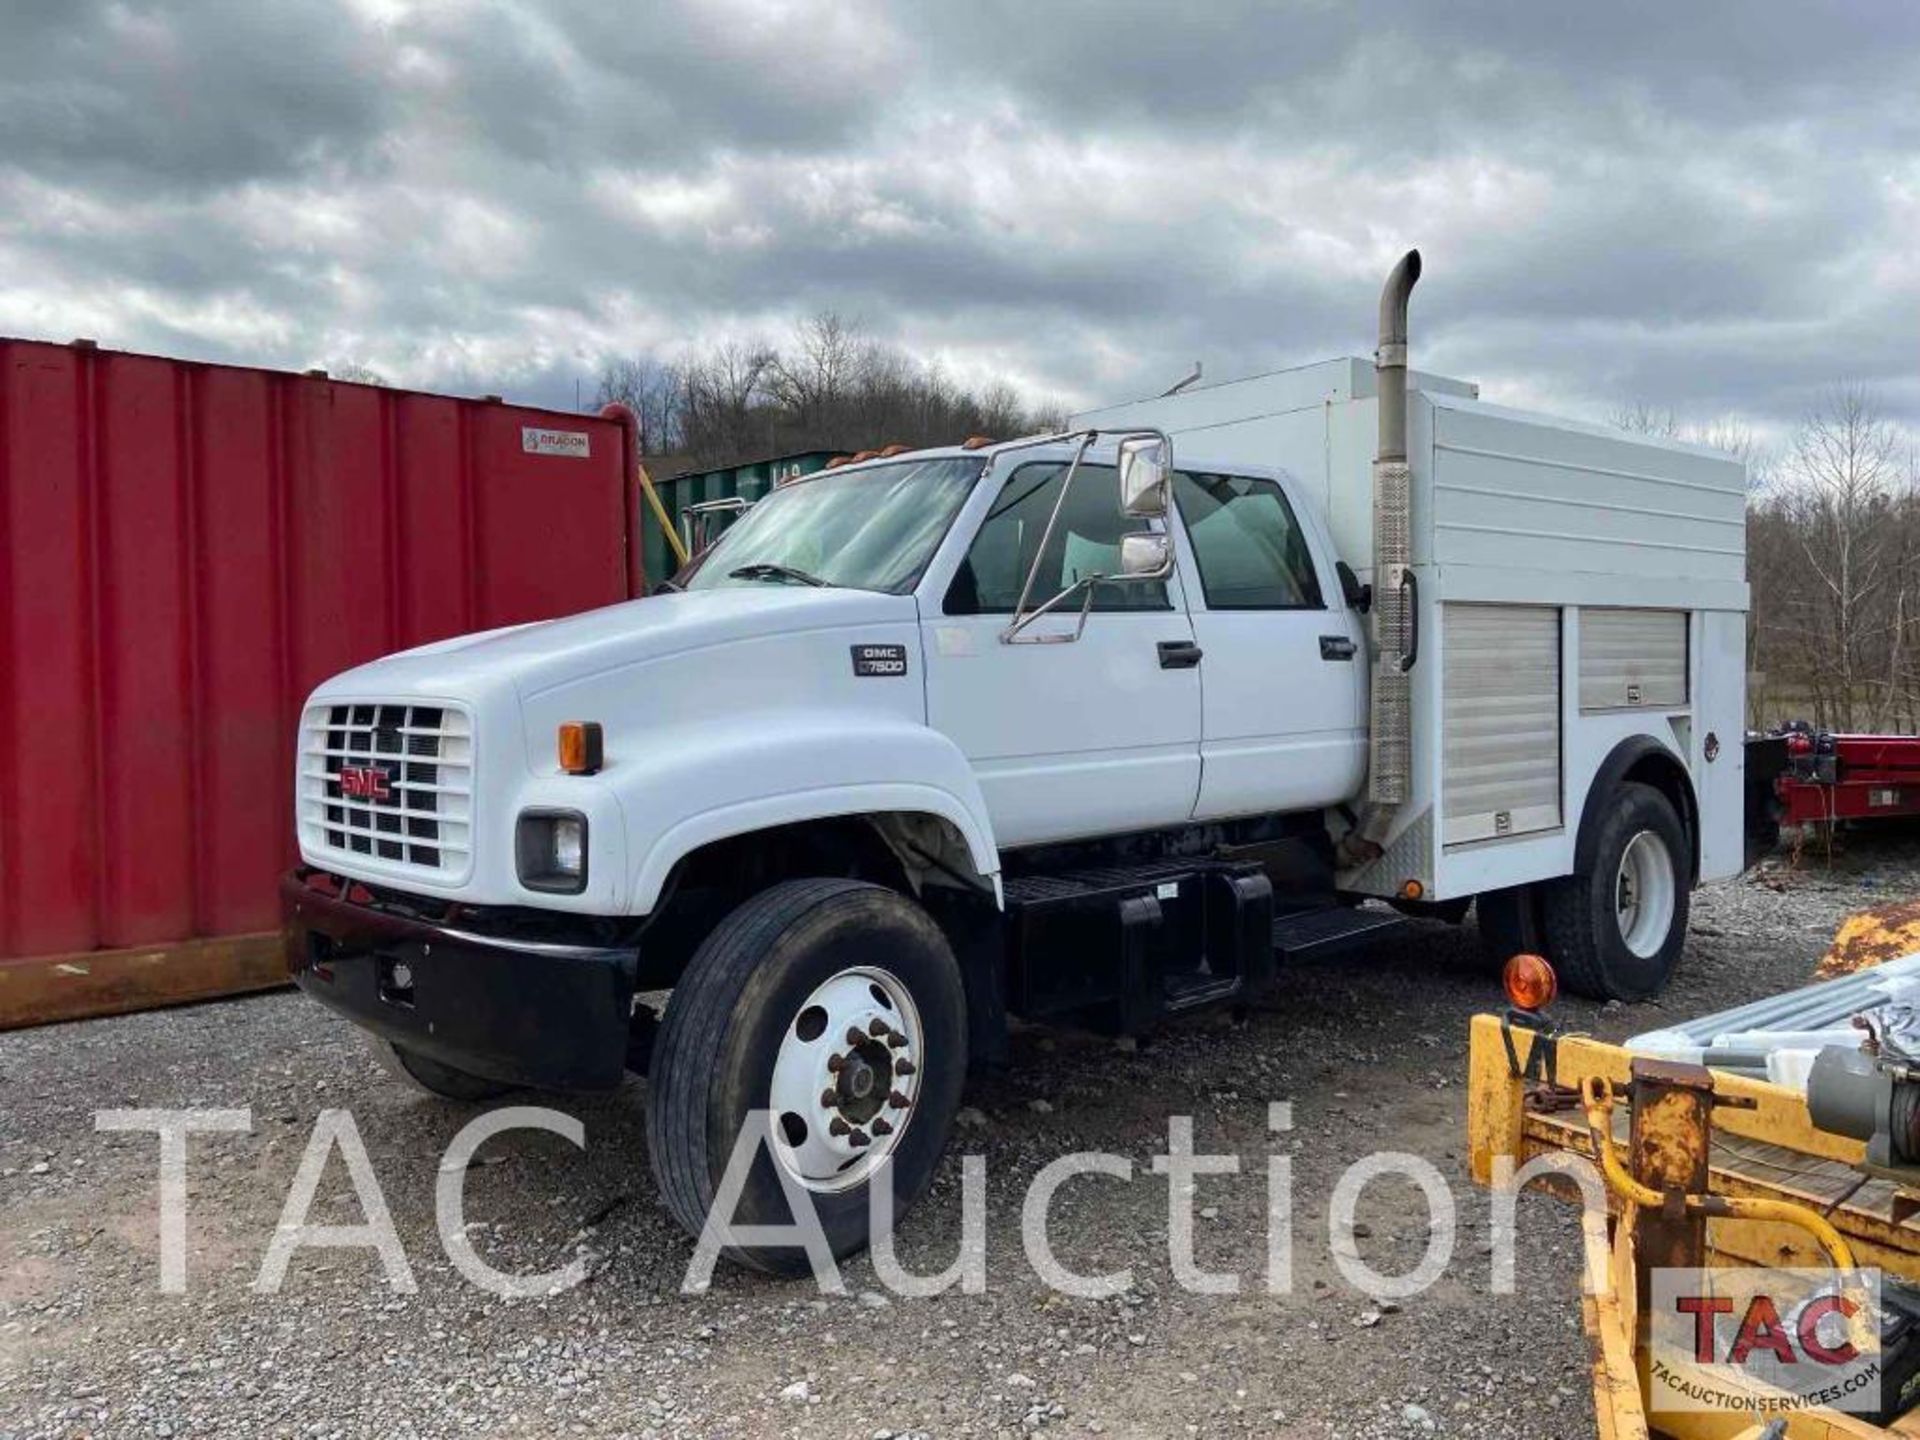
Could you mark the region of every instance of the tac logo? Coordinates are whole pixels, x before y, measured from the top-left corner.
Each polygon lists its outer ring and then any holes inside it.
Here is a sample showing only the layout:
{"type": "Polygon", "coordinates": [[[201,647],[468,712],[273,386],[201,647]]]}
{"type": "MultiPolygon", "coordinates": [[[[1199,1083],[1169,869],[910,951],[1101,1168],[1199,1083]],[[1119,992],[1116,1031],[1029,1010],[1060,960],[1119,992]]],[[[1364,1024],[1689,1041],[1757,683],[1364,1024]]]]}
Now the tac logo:
{"type": "Polygon", "coordinates": [[[392,775],[384,767],[370,766],[343,766],[337,774],[341,792],[345,797],[372,801],[389,801],[392,797],[392,775]]]}
{"type": "Polygon", "coordinates": [[[1817,1294],[1783,1319],[1775,1301],[1765,1293],[1749,1297],[1730,1344],[1722,1354],[1715,1317],[1734,1315],[1736,1300],[1728,1295],[1683,1295],[1674,1300],[1676,1310],[1692,1317],[1694,1329],[1694,1360],[1701,1364],[1745,1365],[1757,1349],[1769,1353],[1781,1364],[1815,1363],[1833,1366],[1852,1364],[1861,1354],[1848,1335],[1848,1322],[1862,1307],[1843,1294],[1817,1294]]]}
{"type": "Polygon", "coordinates": [[[1712,1268],[1654,1270],[1650,1279],[1650,1407],[1657,1411],[1778,1412],[1817,1406],[1871,1414],[1881,1410],[1880,1279],[1878,1271],[1712,1268]]]}

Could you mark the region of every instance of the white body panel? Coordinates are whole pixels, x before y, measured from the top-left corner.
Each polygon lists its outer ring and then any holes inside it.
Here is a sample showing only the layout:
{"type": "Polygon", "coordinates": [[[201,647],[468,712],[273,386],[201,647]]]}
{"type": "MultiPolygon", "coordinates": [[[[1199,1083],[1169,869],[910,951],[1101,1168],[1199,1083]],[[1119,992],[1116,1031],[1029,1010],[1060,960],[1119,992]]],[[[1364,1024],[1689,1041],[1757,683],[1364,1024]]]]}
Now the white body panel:
{"type": "MultiPolygon", "coordinates": [[[[999,640],[1009,621],[1005,615],[933,616],[926,621],[928,723],[952,739],[973,766],[1000,846],[1013,847],[1151,828],[1190,816],[1200,782],[1201,680],[1199,669],[1162,669],[1157,658],[1158,643],[1192,641],[1193,628],[1183,607],[1169,611],[1105,613],[1093,616],[1078,643],[1005,645],[999,640]]],[[[1055,635],[1072,632],[1076,616],[1049,616],[1035,623],[1032,634],[1055,635]]]]}
{"type": "Polygon", "coordinates": [[[1194,615],[1195,634],[1204,652],[1203,774],[1195,818],[1216,819],[1264,812],[1315,809],[1356,794],[1364,779],[1366,758],[1364,633],[1358,618],[1340,609],[1333,612],[1199,612],[1194,615]],[[1352,660],[1323,660],[1320,639],[1324,635],[1352,638],[1357,647],[1352,660]]]}
{"type": "MultiPolygon", "coordinates": [[[[1715,601],[1744,609],[1745,480],[1743,466],[1721,454],[1446,396],[1424,396],[1418,408],[1426,424],[1427,510],[1424,525],[1416,511],[1415,553],[1433,564],[1614,578],[1621,581],[1682,579],[1693,591],[1696,609],[1715,601]]],[[[1649,603],[1628,585],[1612,586],[1622,605],[1649,603]]]]}
{"type": "Polygon", "coordinates": [[[1745,866],[1744,834],[1739,823],[1727,824],[1727,817],[1741,817],[1745,801],[1746,627],[1743,614],[1717,611],[1696,614],[1690,629],[1690,676],[1697,718],[1697,737],[1692,740],[1690,760],[1703,817],[1701,879],[1721,879],[1739,874],[1745,866]],[[1717,759],[1707,764],[1704,756],[1717,740],[1717,759]]]}
{"type": "MultiPolygon", "coordinates": [[[[1321,580],[1323,608],[1290,610],[1212,609],[1198,583],[1186,587],[1194,635],[1204,655],[1198,671],[1202,691],[1201,778],[1194,818],[1210,820],[1267,812],[1317,809],[1353,796],[1364,781],[1367,749],[1366,637],[1363,618],[1345,606],[1334,571],[1335,554],[1312,500],[1291,477],[1277,476],[1305,538],[1321,580]],[[1354,648],[1351,658],[1327,658],[1321,640],[1347,640],[1354,648]]],[[[1188,532],[1181,524],[1175,527],[1176,553],[1184,574],[1198,573],[1188,532]]]]}

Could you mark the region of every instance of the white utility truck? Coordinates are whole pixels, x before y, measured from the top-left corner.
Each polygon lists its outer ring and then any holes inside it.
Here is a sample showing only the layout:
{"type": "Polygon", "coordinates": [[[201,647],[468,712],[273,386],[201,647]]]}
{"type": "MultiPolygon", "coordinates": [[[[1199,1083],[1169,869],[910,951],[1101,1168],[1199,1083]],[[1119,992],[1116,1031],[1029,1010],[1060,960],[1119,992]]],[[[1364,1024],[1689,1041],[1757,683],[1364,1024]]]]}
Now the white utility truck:
{"type": "MultiPolygon", "coordinates": [[[[653,597],[565,619],[453,640],[383,659],[324,683],[303,712],[295,785],[302,866],[284,882],[291,972],[307,993],[375,1033],[403,1073],[440,1095],[476,1100],[513,1085],[601,1089],[645,1072],[652,1160],[666,1204],[696,1232],[748,1118],[769,1132],[732,1221],[783,1224],[803,1196],[840,1253],[865,1241],[869,1186],[884,1178],[902,1208],[929,1183],[969,1069],[1002,1056],[1009,1015],[1123,1032],[1253,992],[1281,966],[1401,923],[1394,910],[1459,919],[1472,901],[1495,954],[1538,948],[1578,991],[1637,1000],[1659,991],[1680,955],[1692,886],[1743,869],[1744,469],[1719,453],[1485,405],[1470,384],[1407,373],[1405,315],[1420,261],[1410,253],[1388,279],[1377,354],[1185,391],[1089,414],[1066,435],[913,452],[835,468],[777,488],[653,597]],[[635,997],[670,990],[661,1016],[635,997]]],[[[767,1269],[803,1263],[797,1246],[732,1252],[767,1269]]]]}

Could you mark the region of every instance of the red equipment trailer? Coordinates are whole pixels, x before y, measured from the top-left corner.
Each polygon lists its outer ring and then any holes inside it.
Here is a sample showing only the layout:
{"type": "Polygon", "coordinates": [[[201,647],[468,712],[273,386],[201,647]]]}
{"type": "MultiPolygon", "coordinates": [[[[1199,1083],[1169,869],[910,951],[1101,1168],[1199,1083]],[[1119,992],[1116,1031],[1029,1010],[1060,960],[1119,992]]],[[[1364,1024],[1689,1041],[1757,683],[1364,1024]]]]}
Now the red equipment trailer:
{"type": "Polygon", "coordinates": [[[1793,730],[1786,733],[1786,764],[1775,780],[1781,823],[1798,825],[1845,820],[1876,819],[1920,815],[1920,737],[1831,733],[1793,730]]]}

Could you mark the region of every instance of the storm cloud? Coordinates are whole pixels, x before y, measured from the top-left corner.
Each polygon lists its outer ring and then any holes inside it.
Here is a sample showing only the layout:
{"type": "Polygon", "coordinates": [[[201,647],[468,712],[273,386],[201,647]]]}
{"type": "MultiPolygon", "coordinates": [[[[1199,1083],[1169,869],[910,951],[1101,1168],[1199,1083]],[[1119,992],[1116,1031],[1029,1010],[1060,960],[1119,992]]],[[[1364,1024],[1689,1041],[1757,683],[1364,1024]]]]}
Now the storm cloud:
{"type": "Polygon", "coordinates": [[[1910,425],[1920,413],[1920,10],[1904,5],[1177,4],[734,0],[613,6],[578,0],[477,4],[350,0],[187,5],[31,0],[9,6],[0,65],[0,332],[296,367],[358,362],[402,383],[567,404],[607,358],[783,332],[801,315],[832,307],[969,380],[1008,379],[1032,400],[1081,406],[1163,389],[1198,357],[1214,378],[1370,348],[1374,293],[1394,255],[1417,243],[1428,265],[1414,308],[1417,364],[1481,381],[1488,397],[1594,416],[1635,401],[1778,433],[1836,381],[1867,383],[1910,425]]]}

